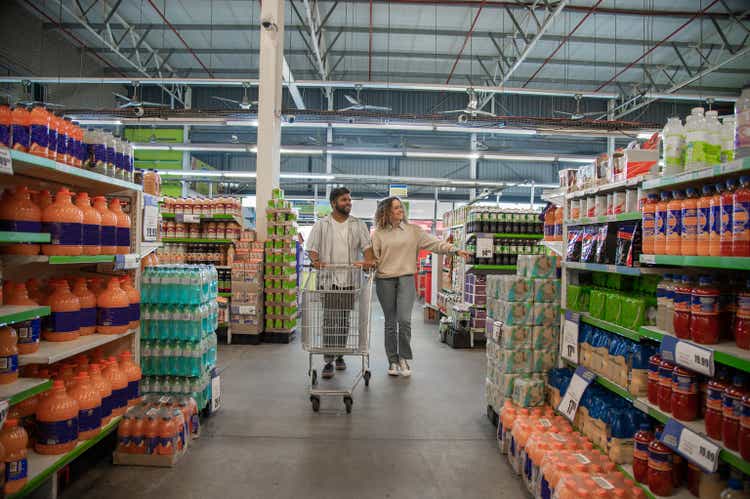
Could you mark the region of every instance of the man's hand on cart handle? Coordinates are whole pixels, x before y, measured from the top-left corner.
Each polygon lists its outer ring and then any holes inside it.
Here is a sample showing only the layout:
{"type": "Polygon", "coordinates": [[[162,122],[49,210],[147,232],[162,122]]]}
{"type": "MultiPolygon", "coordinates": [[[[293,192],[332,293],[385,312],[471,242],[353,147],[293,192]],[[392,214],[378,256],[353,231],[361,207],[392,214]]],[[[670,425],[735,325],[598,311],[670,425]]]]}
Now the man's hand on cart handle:
{"type": "Polygon", "coordinates": [[[376,261],[372,260],[361,260],[363,261],[359,261],[353,262],[353,265],[358,266],[366,270],[369,269],[375,268],[377,264],[376,261]]]}
{"type": "Polygon", "coordinates": [[[317,269],[321,269],[325,267],[325,264],[321,262],[319,261],[321,260],[315,260],[311,262],[312,267],[313,267],[317,269]]]}
{"type": "Polygon", "coordinates": [[[464,259],[466,259],[470,257],[471,255],[470,253],[464,250],[457,250],[456,253],[456,255],[461,257],[464,259]]]}

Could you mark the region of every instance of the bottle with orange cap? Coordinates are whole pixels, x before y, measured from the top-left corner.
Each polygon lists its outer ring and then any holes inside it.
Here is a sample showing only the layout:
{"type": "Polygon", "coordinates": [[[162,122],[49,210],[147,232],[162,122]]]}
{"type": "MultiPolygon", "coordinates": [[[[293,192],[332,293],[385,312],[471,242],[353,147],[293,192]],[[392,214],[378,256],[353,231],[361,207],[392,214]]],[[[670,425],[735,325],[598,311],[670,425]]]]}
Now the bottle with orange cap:
{"type": "Polygon", "coordinates": [[[46,255],[55,255],[74,256],[82,254],[83,224],[83,212],[71,202],[72,193],[64,187],[57,192],[54,202],[43,210],[42,214],[43,232],[49,232],[51,237],[50,244],[42,244],[42,252],[46,255]]]}
{"type": "Polygon", "coordinates": [[[57,117],[51,112],[47,111],[48,117],[48,142],[47,157],[52,160],[57,161],[57,142],[58,130],[57,117]]]}
{"type": "Polygon", "coordinates": [[[30,113],[24,106],[15,106],[11,112],[11,147],[15,150],[23,152],[28,152],[30,145],[30,113]]]}
{"type": "Polygon", "coordinates": [[[50,113],[42,106],[35,106],[31,111],[29,116],[30,130],[30,142],[28,152],[42,157],[49,157],[50,113]]]}
{"type": "Polygon", "coordinates": [[[49,395],[40,401],[37,411],[37,440],[35,444],[35,451],[40,454],[63,454],[69,452],[76,446],[78,438],[78,417],[79,409],[78,402],[67,394],[63,382],[59,380],[54,382],[49,395]]]}
{"type": "Polygon", "coordinates": [[[9,495],[17,493],[26,485],[28,473],[27,454],[27,447],[29,438],[26,431],[19,423],[18,419],[12,418],[6,420],[0,432],[0,442],[5,451],[5,481],[4,490],[5,494],[9,495]]]}
{"type": "Polygon", "coordinates": [[[117,221],[116,238],[117,254],[127,254],[130,250],[130,233],[131,221],[129,215],[123,212],[120,200],[116,198],[110,201],[109,210],[115,214],[117,221]]]}
{"type": "Polygon", "coordinates": [[[70,291],[67,281],[59,279],[50,281],[50,285],[53,290],[47,301],[51,311],[50,315],[43,334],[44,339],[48,341],[70,341],[78,338],[80,331],[80,300],[70,291]]]}
{"type": "Polygon", "coordinates": [[[94,208],[101,214],[101,254],[109,255],[113,255],[118,252],[117,239],[118,218],[107,206],[106,198],[102,196],[98,196],[94,198],[94,208]]]}
{"type": "Polygon", "coordinates": [[[100,212],[91,205],[91,201],[87,193],[77,193],[75,200],[75,204],[81,211],[83,215],[82,238],[82,254],[87,255],[97,255],[101,254],[101,231],[102,217],[100,212]]]}
{"type": "Polygon", "coordinates": [[[117,432],[118,443],[117,444],[117,452],[125,454],[129,454],[132,453],[132,434],[134,420],[128,412],[123,417],[118,425],[117,432]]]}
{"type": "Polygon", "coordinates": [[[73,378],[73,387],[68,391],[69,395],[77,401],[79,406],[78,421],[78,440],[81,441],[92,438],[100,432],[102,419],[101,414],[101,408],[102,400],[99,391],[91,382],[87,373],[81,372],[73,378]]]}
{"type": "Polygon", "coordinates": [[[0,385],[12,383],[18,379],[18,361],[17,334],[14,328],[6,326],[0,326],[0,385]]]}
{"type": "Polygon", "coordinates": [[[106,426],[111,421],[112,415],[112,386],[109,380],[101,374],[101,364],[97,363],[93,363],[89,365],[89,373],[91,384],[98,392],[102,400],[101,409],[102,426],[106,426]]]}
{"type": "Polygon", "coordinates": [[[97,334],[121,334],[126,332],[129,326],[130,320],[130,301],[126,292],[121,288],[117,277],[111,277],[106,287],[97,297],[97,334]]]}
{"type": "Polygon", "coordinates": [[[4,104],[0,104],[0,147],[11,148],[11,134],[12,116],[11,112],[10,107],[4,104]]]}
{"type": "MultiPolygon", "coordinates": [[[[32,202],[29,189],[25,186],[18,186],[13,189],[4,192],[0,206],[0,230],[15,232],[28,232],[37,233],[42,231],[42,213],[38,206],[32,202]]],[[[3,245],[3,253],[19,255],[38,255],[40,250],[40,245],[33,243],[19,243],[3,245]]]]}

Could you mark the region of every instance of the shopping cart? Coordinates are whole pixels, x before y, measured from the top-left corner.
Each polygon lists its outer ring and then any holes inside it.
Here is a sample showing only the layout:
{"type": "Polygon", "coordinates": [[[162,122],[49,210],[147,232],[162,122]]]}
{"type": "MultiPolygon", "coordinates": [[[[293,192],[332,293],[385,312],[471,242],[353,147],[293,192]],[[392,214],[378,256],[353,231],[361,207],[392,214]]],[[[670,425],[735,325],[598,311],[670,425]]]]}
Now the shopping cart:
{"type": "Polygon", "coordinates": [[[319,410],[321,396],[342,396],[347,413],[351,412],[353,402],[352,393],[361,380],[368,386],[371,377],[369,352],[371,321],[370,322],[372,291],[374,272],[366,273],[359,266],[345,265],[328,265],[321,269],[310,269],[302,287],[302,308],[301,325],[303,349],[309,353],[308,375],[310,379],[310,398],[314,412],[319,410]],[[338,355],[357,356],[361,357],[361,367],[348,389],[326,389],[318,388],[318,371],[312,367],[314,355],[340,356],[338,355]]]}

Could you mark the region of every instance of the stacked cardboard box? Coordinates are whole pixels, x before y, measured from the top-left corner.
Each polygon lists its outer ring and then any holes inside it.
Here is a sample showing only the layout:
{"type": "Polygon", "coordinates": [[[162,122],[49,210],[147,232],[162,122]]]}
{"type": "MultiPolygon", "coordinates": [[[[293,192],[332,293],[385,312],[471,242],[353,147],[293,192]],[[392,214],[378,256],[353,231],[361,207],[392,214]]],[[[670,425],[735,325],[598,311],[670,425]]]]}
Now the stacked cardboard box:
{"type": "Polygon", "coordinates": [[[484,332],[485,328],[486,310],[486,275],[469,273],[465,275],[464,292],[464,301],[470,305],[471,311],[471,317],[469,327],[472,329],[484,332]]]}
{"type": "Polygon", "coordinates": [[[238,334],[255,335],[254,342],[259,342],[263,327],[263,269],[263,243],[257,242],[254,231],[246,231],[242,234],[245,238],[235,243],[235,259],[232,265],[232,290],[230,316],[230,325],[232,334],[238,334]]]}
{"type": "Polygon", "coordinates": [[[496,410],[502,407],[504,399],[511,398],[518,404],[526,407],[540,405],[544,402],[544,373],[554,366],[557,350],[559,328],[560,282],[556,277],[556,261],[548,261],[551,257],[540,255],[525,255],[520,257],[516,275],[491,275],[487,277],[486,294],[488,319],[486,323],[487,347],[487,371],[486,388],[487,404],[496,410]]]}

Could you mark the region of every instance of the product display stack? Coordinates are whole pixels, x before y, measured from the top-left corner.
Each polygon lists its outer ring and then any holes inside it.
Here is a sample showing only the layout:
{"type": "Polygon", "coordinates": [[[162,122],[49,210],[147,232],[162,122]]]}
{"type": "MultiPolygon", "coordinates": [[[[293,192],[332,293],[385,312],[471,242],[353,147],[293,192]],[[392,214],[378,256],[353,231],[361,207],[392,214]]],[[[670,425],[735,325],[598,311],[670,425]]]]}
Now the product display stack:
{"type": "Polygon", "coordinates": [[[255,231],[245,230],[242,239],[235,243],[235,253],[232,265],[232,279],[231,283],[232,301],[229,316],[229,326],[227,335],[228,343],[232,341],[234,335],[240,335],[253,345],[261,342],[264,323],[263,319],[264,305],[264,265],[264,252],[263,243],[257,241],[255,231]]]}
{"type": "Polygon", "coordinates": [[[272,197],[266,210],[267,222],[267,238],[265,242],[265,273],[264,277],[265,305],[265,316],[264,341],[274,343],[288,343],[292,340],[297,327],[299,276],[297,211],[291,208],[289,201],[285,200],[283,190],[275,188],[272,193],[272,197]]]}
{"type": "Polygon", "coordinates": [[[218,325],[217,284],[216,270],[212,266],[181,265],[167,266],[147,267],[144,272],[142,294],[143,308],[141,344],[142,368],[143,372],[142,391],[148,393],[193,397],[201,409],[205,407],[211,396],[211,372],[216,363],[217,344],[215,331],[218,325]]]}
{"type": "Polygon", "coordinates": [[[554,366],[558,349],[560,286],[560,281],[557,277],[557,256],[525,255],[519,257],[516,275],[487,275],[486,293],[487,307],[487,367],[486,390],[487,406],[497,413],[506,399],[512,399],[517,406],[528,407],[543,405],[545,398],[545,373],[554,366]]]}

